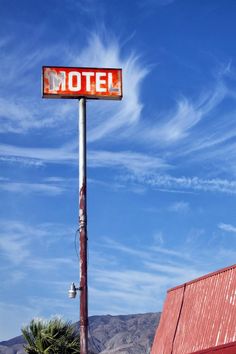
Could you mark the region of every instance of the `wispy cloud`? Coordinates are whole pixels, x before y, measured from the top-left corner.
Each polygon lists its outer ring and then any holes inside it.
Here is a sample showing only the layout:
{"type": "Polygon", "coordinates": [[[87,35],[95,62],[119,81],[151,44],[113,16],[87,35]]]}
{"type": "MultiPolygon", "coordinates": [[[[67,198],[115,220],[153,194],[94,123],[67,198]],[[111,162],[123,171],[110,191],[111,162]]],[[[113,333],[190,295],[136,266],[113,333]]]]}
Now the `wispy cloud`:
{"type": "Polygon", "coordinates": [[[28,194],[35,193],[44,194],[48,195],[55,196],[59,195],[65,192],[66,189],[61,186],[52,185],[40,183],[30,183],[10,182],[4,182],[6,183],[1,183],[0,188],[1,190],[9,192],[15,192],[23,194],[28,194]]]}
{"type": "Polygon", "coordinates": [[[42,271],[48,271],[55,270],[59,269],[63,267],[73,267],[76,265],[75,264],[74,260],[67,258],[53,257],[55,258],[46,259],[48,258],[39,259],[41,258],[36,259],[32,259],[28,260],[27,265],[27,267],[29,267],[32,269],[42,271]]]}
{"type": "Polygon", "coordinates": [[[18,162],[26,163],[26,160],[28,160],[32,163],[35,159],[35,162],[56,163],[62,163],[75,162],[78,157],[76,150],[76,146],[73,142],[56,148],[52,148],[22,147],[12,145],[2,144],[0,146],[0,155],[4,158],[19,158],[18,162]]]}
{"type": "Polygon", "coordinates": [[[170,205],[168,209],[171,211],[176,212],[183,213],[187,213],[185,212],[189,211],[189,203],[187,202],[181,201],[177,201],[179,202],[175,202],[170,205]]]}
{"type": "MultiPolygon", "coordinates": [[[[114,168],[122,170],[127,170],[136,174],[142,174],[147,170],[151,172],[158,171],[169,168],[170,167],[166,161],[162,158],[148,154],[129,151],[119,151],[93,150],[88,150],[88,161],[89,167],[96,168],[100,167],[107,168],[114,168]]],[[[3,161],[10,162],[16,162],[24,164],[35,165],[46,163],[55,163],[59,164],[70,163],[77,163],[78,155],[76,145],[71,143],[57,148],[47,148],[25,147],[21,147],[10,145],[0,145],[0,155],[3,161]]]]}
{"type": "MultiPolygon", "coordinates": [[[[89,102],[88,107],[89,115],[94,118],[88,121],[88,140],[92,143],[103,138],[107,141],[132,139],[133,143],[139,143],[138,153],[136,145],[133,152],[129,149],[121,151],[90,149],[88,159],[91,167],[115,168],[143,175],[144,170],[157,173],[155,183],[146,178],[147,185],[171,190],[170,185],[175,192],[182,190],[186,192],[191,190],[218,191],[229,193],[234,193],[234,181],[211,179],[207,180],[196,177],[181,177],[161,176],[160,171],[174,165],[176,160],[186,155],[190,156],[189,161],[198,159],[202,161],[207,159],[224,161],[218,164],[221,170],[227,162],[223,159],[226,153],[232,161],[236,152],[233,140],[236,134],[236,129],[233,119],[223,119],[223,123],[216,119],[210,121],[212,128],[205,133],[204,124],[226,98],[235,99],[225,83],[222,75],[215,84],[214,89],[199,95],[199,98],[194,100],[187,97],[181,97],[174,108],[164,112],[154,119],[145,121],[145,113],[140,97],[140,91],[149,70],[148,66],[143,64],[138,54],[131,53],[127,56],[123,55],[122,45],[116,37],[92,34],[89,39],[86,46],[79,52],[74,49],[67,52],[67,60],[75,65],[81,65],[85,62],[92,66],[107,66],[122,67],[124,75],[124,100],[120,102],[89,102]],[[153,147],[152,155],[142,152],[141,144],[145,149],[147,145],[153,147]],[[164,147],[166,153],[162,153],[164,147]]],[[[12,97],[11,103],[7,97],[2,97],[0,101],[0,113],[3,131],[25,132],[31,129],[41,129],[41,131],[46,127],[53,127],[59,124],[76,111],[71,102],[62,102],[58,108],[54,105],[39,104],[32,101],[32,110],[27,101],[12,97]]],[[[30,166],[38,166],[44,163],[77,163],[77,144],[73,141],[55,148],[25,147],[2,144],[0,148],[1,152],[1,162],[15,162],[30,166]]],[[[18,188],[14,186],[8,186],[4,188],[18,188]]]]}
{"type": "MultiPolygon", "coordinates": [[[[60,238],[70,235],[74,235],[74,230],[64,225],[50,223],[38,224],[34,226],[17,221],[11,220],[1,220],[0,223],[1,228],[0,237],[0,252],[2,256],[8,260],[10,264],[16,265],[24,263],[25,268],[30,265],[36,267],[37,269],[39,264],[46,263],[42,259],[35,255],[33,256],[33,252],[37,251],[33,247],[37,242],[41,243],[43,239],[44,246],[49,246],[60,238]]],[[[47,261],[52,267],[59,262],[66,263],[62,258],[56,256],[47,261]]]]}
{"type": "Polygon", "coordinates": [[[146,243],[139,247],[130,243],[117,241],[106,237],[102,237],[102,242],[96,244],[95,250],[90,265],[90,271],[92,275],[90,287],[91,299],[91,307],[94,307],[94,302],[98,300],[100,305],[100,313],[112,313],[114,314],[127,313],[131,311],[140,312],[152,311],[153,308],[161,310],[162,303],[167,289],[182,284],[228,264],[228,259],[235,257],[235,252],[226,248],[221,248],[218,254],[215,247],[206,250],[204,247],[200,247],[199,234],[192,238],[191,243],[181,240],[178,249],[167,246],[167,239],[162,235],[161,246],[156,246],[156,244],[146,243]],[[124,262],[128,255],[129,263],[124,262]],[[203,262],[207,257],[211,261],[203,262]],[[99,253],[99,257],[96,257],[96,253],[99,253]],[[104,300],[100,303],[99,298],[104,300]]]}
{"type": "Polygon", "coordinates": [[[201,192],[199,191],[208,192],[217,192],[231,194],[236,194],[236,180],[218,179],[205,179],[197,177],[188,177],[184,176],[180,177],[175,177],[168,175],[151,175],[149,176],[126,176],[126,179],[132,183],[132,181],[137,182],[143,183],[152,187],[155,188],[168,191],[174,191],[178,192],[179,190],[186,191],[201,192]]]}
{"type": "Polygon", "coordinates": [[[97,269],[93,270],[93,284],[90,288],[91,300],[91,307],[95,298],[99,302],[100,306],[99,307],[100,313],[118,314],[122,314],[152,311],[153,308],[160,311],[162,306],[162,303],[166,289],[171,285],[171,279],[162,274],[162,275],[148,271],[135,270],[131,268],[126,268],[122,270],[101,270],[97,269]]]}
{"type": "Polygon", "coordinates": [[[111,152],[113,151],[101,151],[89,151],[88,157],[89,161],[89,165],[92,167],[107,167],[111,168],[113,167],[121,169],[125,169],[136,174],[142,174],[146,171],[155,171],[165,169],[169,167],[167,163],[161,158],[160,158],[142,153],[140,153],[129,151],[111,152]]]}
{"type": "Polygon", "coordinates": [[[19,164],[26,167],[38,167],[43,165],[43,162],[40,160],[33,159],[20,157],[10,156],[0,156],[0,160],[2,163],[15,164],[15,165],[19,164]]]}
{"type": "Polygon", "coordinates": [[[161,264],[150,262],[145,262],[146,267],[159,273],[163,274],[169,274],[170,277],[178,277],[178,278],[177,282],[182,283],[198,277],[203,274],[200,271],[190,267],[191,268],[186,269],[186,266],[182,266],[179,264],[161,264]]]}
{"type": "Polygon", "coordinates": [[[92,102],[89,106],[89,114],[94,117],[89,126],[88,141],[95,141],[113,133],[119,131],[119,134],[125,133],[125,130],[137,123],[140,119],[143,105],[141,102],[140,97],[141,84],[148,72],[148,68],[141,64],[139,56],[131,52],[127,57],[123,56],[121,46],[116,37],[107,38],[101,35],[93,34],[90,38],[88,44],[80,54],[71,53],[71,62],[75,65],[82,65],[86,62],[88,66],[95,67],[115,67],[123,69],[123,83],[124,97],[121,102],[92,102]]]}
{"type": "Polygon", "coordinates": [[[186,260],[190,260],[190,253],[185,250],[184,250],[181,252],[170,248],[155,246],[155,245],[148,249],[151,251],[151,250],[157,253],[157,254],[166,256],[173,257],[179,259],[186,260]]]}
{"type": "Polygon", "coordinates": [[[236,227],[230,224],[220,223],[219,225],[218,223],[218,228],[222,230],[223,231],[231,233],[236,233],[236,227]]]}
{"type": "MultiPolygon", "coordinates": [[[[24,134],[32,130],[42,130],[46,128],[55,128],[56,125],[58,130],[63,124],[65,126],[65,119],[69,120],[72,116],[72,115],[76,114],[75,105],[71,104],[67,102],[63,102],[55,106],[55,102],[53,105],[46,105],[37,98],[32,99],[30,102],[24,98],[8,97],[2,97],[0,100],[0,120],[1,124],[0,133],[11,133],[24,134]]],[[[65,128],[68,129],[68,126],[65,128]]]]}
{"type": "Polygon", "coordinates": [[[219,258],[227,260],[228,261],[224,264],[228,265],[235,264],[236,255],[236,251],[231,247],[229,248],[219,248],[218,252],[218,256],[219,258]]]}
{"type": "Polygon", "coordinates": [[[217,83],[215,87],[212,91],[201,94],[198,100],[194,101],[187,98],[188,97],[183,97],[177,100],[177,106],[169,112],[161,112],[158,119],[152,120],[157,123],[142,124],[141,134],[139,134],[139,139],[157,145],[163,145],[166,147],[179,143],[189,137],[193,130],[195,128],[221,103],[228,93],[227,89],[223,83],[217,83]]]}
{"type": "Polygon", "coordinates": [[[25,134],[32,130],[40,131],[46,128],[60,127],[62,123],[65,129],[64,119],[69,120],[72,112],[76,108],[72,104],[65,101],[61,102],[51,102],[47,104],[39,97],[40,85],[40,66],[58,50],[58,43],[50,47],[35,49],[35,43],[40,35],[40,30],[34,37],[34,41],[28,41],[19,44],[11,37],[2,38],[1,43],[0,63],[1,67],[0,88],[0,133],[10,133],[25,134]],[[35,72],[39,74],[35,78],[35,72]],[[24,60],[19,60],[19,58],[24,58],[24,60]],[[8,92],[11,92],[10,96],[8,92]]]}
{"type": "MultiPolygon", "coordinates": [[[[33,41],[25,41],[21,43],[15,41],[15,36],[6,36],[2,37],[0,45],[1,47],[0,62],[1,60],[1,75],[0,80],[1,86],[0,90],[5,91],[1,88],[12,90],[13,84],[18,90],[18,94],[20,94],[22,88],[27,87],[30,81],[29,78],[29,73],[33,68],[37,67],[42,60],[50,55],[50,48],[36,48],[33,41]],[[18,60],[22,57],[25,60],[18,60]],[[5,55],[6,51],[8,55],[5,55]]],[[[39,34],[39,33],[35,34],[35,41],[39,34]]]]}
{"type": "MultiPolygon", "coordinates": [[[[173,249],[153,246],[135,247],[103,237],[103,242],[95,249],[98,253],[98,248],[103,250],[103,261],[101,266],[99,259],[94,258],[90,268],[93,275],[90,290],[92,295],[92,299],[97,299],[103,298],[101,311],[108,311],[109,306],[109,313],[127,313],[131,311],[140,312],[152,311],[153,306],[160,311],[162,301],[168,288],[181,284],[203,274],[204,270],[200,262],[192,261],[191,257],[185,257],[183,251],[179,252],[173,249]],[[111,263],[108,256],[111,254],[116,258],[116,262],[111,263]],[[122,254],[130,260],[128,264],[122,262],[122,254]],[[107,252],[108,247],[112,252],[107,252]]],[[[91,304],[93,307],[93,300],[91,304]]]]}
{"type": "MultiPolygon", "coordinates": [[[[121,173],[126,171],[130,173],[126,175],[120,175],[120,181],[126,184],[127,189],[134,184],[137,187],[142,185],[150,188],[173,192],[217,192],[229,194],[236,194],[236,180],[213,178],[206,179],[195,176],[185,176],[177,177],[166,174],[160,174],[160,172],[172,168],[164,159],[157,157],[129,151],[116,152],[101,150],[89,150],[88,155],[88,163],[90,168],[114,168],[120,170],[121,173]]],[[[33,161],[41,163],[68,163],[70,162],[77,163],[77,152],[72,144],[57,148],[31,148],[19,147],[7,145],[0,145],[2,157],[10,160],[16,158],[24,164],[25,164],[28,158],[30,164],[33,161]]],[[[41,191],[53,194],[61,194],[65,189],[65,185],[60,184],[28,183],[28,191],[41,191]]],[[[20,190],[22,183],[5,181],[0,188],[10,191],[20,190]]],[[[181,202],[170,207],[174,211],[187,210],[188,206],[185,202],[181,202]]]]}
{"type": "Polygon", "coordinates": [[[44,178],[38,181],[31,182],[27,181],[15,181],[8,178],[0,178],[1,181],[0,188],[3,192],[11,192],[20,194],[25,195],[37,194],[49,196],[58,196],[70,190],[72,186],[77,184],[77,178],[65,178],[53,176],[54,177],[50,177],[44,178]]]}
{"type": "MultiPolygon", "coordinates": [[[[46,50],[34,50],[29,42],[20,46],[16,44],[12,45],[12,38],[6,38],[1,40],[1,45],[4,50],[8,50],[8,57],[0,55],[0,63],[3,70],[0,80],[3,88],[0,103],[0,119],[1,125],[0,132],[5,133],[11,132],[18,133],[25,133],[31,130],[41,130],[45,128],[51,128],[60,127],[63,123],[65,129],[69,129],[67,124],[65,128],[65,121],[71,120],[76,114],[76,106],[69,102],[47,102],[39,100],[38,93],[40,86],[40,72],[36,80],[32,73],[32,69],[40,67],[40,64],[51,58],[58,51],[59,43],[46,50]],[[14,87],[18,89],[17,94],[10,97],[5,94],[7,83],[9,90],[14,82],[14,87]],[[26,94],[31,90],[31,100],[25,98],[26,94]],[[24,57],[24,61],[19,62],[18,57],[24,57]]],[[[132,52],[127,56],[122,55],[122,45],[116,37],[105,35],[108,31],[98,34],[91,34],[86,45],[82,47],[65,50],[63,55],[64,61],[69,63],[74,66],[77,65],[84,66],[85,62],[87,66],[100,67],[122,67],[123,73],[124,99],[120,102],[89,102],[88,106],[89,114],[94,117],[89,123],[89,129],[88,140],[94,141],[122,129],[127,128],[136,123],[140,118],[143,105],[140,99],[141,84],[148,72],[148,67],[142,64],[139,55],[132,52]]]]}
{"type": "Polygon", "coordinates": [[[72,227],[63,224],[49,223],[43,223],[31,224],[13,220],[0,220],[0,255],[3,264],[1,280],[4,290],[3,297],[6,300],[1,302],[1,317],[4,318],[4,328],[1,327],[1,335],[3,340],[9,336],[18,335],[23,321],[29,322],[34,316],[42,316],[46,317],[58,313],[68,315],[74,320],[76,319],[72,303],[69,303],[65,296],[70,282],[77,270],[77,263],[74,256],[65,257],[67,247],[72,248],[74,237],[74,231],[72,227]],[[14,295],[19,293],[19,288],[22,289],[20,303],[16,304],[14,295]],[[63,241],[63,253],[58,245],[63,241]],[[27,289],[31,289],[29,298],[27,289]]]}
{"type": "Polygon", "coordinates": [[[150,253],[147,251],[140,250],[129,247],[115,241],[109,238],[104,237],[103,240],[105,241],[104,243],[104,247],[107,248],[109,248],[118,251],[135,256],[143,258],[150,258],[150,253]]]}
{"type": "Polygon", "coordinates": [[[168,257],[172,259],[176,259],[180,262],[181,261],[190,261],[191,259],[190,253],[187,253],[186,250],[179,251],[171,248],[167,248],[163,246],[164,242],[164,237],[162,233],[154,234],[154,244],[150,246],[145,247],[142,249],[131,247],[113,240],[107,237],[103,237],[103,248],[109,248],[122,253],[127,254],[131,256],[137,257],[143,261],[155,261],[157,254],[159,258],[163,256],[167,261],[168,257]],[[156,246],[157,242],[161,244],[161,246],[156,246]]]}
{"type": "Polygon", "coordinates": [[[6,257],[11,263],[16,264],[20,263],[30,256],[30,254],[28,246],[29,246],[29,242],[28,238],[26,239],[22,238],[20,235],[16,234],[5,234],[1,233],[0,244],[0,250],[2,257],[6,257]]]}

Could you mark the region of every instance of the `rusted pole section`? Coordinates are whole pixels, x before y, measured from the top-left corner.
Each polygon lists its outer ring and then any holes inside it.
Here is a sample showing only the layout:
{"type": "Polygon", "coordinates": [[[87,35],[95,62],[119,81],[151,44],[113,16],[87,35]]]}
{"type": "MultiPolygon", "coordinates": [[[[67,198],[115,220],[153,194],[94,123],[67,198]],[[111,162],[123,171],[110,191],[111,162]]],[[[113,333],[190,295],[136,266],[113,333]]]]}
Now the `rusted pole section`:
{"type": "Polygon", "coordinates": [[[87,274],[87,179],[86,172],[87,168],[86,153],[86,98],[80,98],[79,101],[79,224],[80,246],[80,354],[88,354],[88,297],[87,274]]]}

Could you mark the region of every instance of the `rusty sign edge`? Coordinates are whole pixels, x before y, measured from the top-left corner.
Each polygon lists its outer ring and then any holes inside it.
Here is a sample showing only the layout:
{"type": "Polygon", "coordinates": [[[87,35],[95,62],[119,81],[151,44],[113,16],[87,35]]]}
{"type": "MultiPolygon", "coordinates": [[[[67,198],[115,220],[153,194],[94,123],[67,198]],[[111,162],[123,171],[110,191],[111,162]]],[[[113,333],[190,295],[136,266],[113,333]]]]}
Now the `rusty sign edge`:
{"type": "Polygon", "coordinates": [[[114,100],[119,101],[123,99],[123,83],[122,68],[106,67],[107,68],[97,67],[92,67],[82,66],[78,67],[72,66],[61,66],[43,65],[42,67],[41,82],[41,86],[42,98],[61,99],[78,99],[83,98],[97,100],[114,100]],[[44,93],[44,69],[46,69],[47,68],[58,68],[64,69],[62,68],[71,69],[79,69],[100,70],[116,70],[120,72],[121,94],[118,96],[88,95],[83,95],[63,94],[65,95],[44,93]]]}

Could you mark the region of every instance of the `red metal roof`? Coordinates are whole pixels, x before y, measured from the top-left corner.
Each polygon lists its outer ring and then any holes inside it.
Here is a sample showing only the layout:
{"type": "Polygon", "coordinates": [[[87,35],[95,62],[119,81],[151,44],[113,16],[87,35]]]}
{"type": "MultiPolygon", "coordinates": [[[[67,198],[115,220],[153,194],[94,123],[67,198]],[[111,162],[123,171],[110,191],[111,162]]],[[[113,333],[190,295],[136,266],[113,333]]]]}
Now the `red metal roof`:
{"type": "Polygon", "coordinates": [[[236,354],[236,265],[217,271],[174,288],[168,291],[159,326],[157,330],[152,349],[151,354],[188,354],[192,353],[205,354],[224,354],[236,354]]]}
{"type": "MultiPolygon", "coordinates": [[[[228,344],[222,345],[215,347],[204,350],[199,351],[194,353],[195,354],[235,354],[236,352],[236,343],[232,343],[228,344]]],[[[193,354],[192,352],[191,354],[193,354]]]]}

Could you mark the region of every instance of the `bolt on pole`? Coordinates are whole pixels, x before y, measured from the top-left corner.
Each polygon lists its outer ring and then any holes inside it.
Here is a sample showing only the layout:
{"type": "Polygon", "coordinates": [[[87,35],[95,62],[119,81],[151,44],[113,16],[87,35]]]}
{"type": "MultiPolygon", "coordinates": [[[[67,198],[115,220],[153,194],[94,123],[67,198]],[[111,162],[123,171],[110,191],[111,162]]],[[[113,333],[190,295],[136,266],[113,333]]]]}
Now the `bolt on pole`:
{"type": "Polygon", "coordinates": [[[79,226],[80,248],[80,354],[88,354],[88,297],[87,274],[87,172],[86,174],[87,169],[86,136],[86,98],[80,98],[79,101],[79,226]]]}

